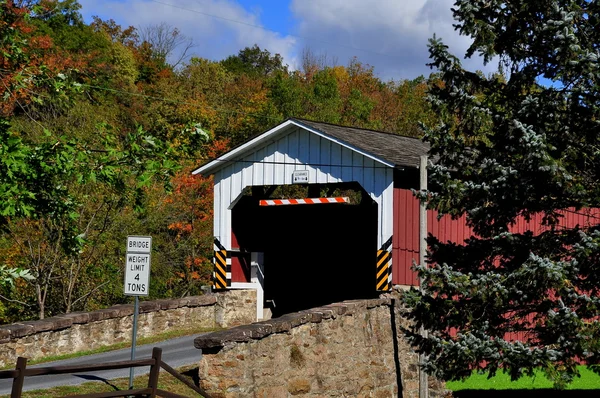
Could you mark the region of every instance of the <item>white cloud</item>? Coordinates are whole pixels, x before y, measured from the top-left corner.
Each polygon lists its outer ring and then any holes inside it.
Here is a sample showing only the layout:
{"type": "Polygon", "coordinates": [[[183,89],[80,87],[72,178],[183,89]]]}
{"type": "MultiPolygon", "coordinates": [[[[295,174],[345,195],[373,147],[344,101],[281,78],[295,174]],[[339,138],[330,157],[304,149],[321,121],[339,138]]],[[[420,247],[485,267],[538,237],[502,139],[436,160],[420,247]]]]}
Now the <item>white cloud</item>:
{"type": "Polygon", "coordinates": [[[296,39],[290,36],[285,36],[264,28],[260,20],[260,8],[254,8],[250,13],[234,1],[224,0],[167,0],[163,1],[137,0],[120,1],[116,0],[80,0],[83,15],[87,20],[96,14],[103,19],[113,19],[123,27],[132,26],[137,28],[164,23],[178,29],[187,37],[193,38],[195,46],[192,51],[193,55],[213,60],[220,60],[237,53],[240,49],[258,44],[262,49],[267,49],[272,53],[280,53],[285,60],[293,58],[292,50],[296,39]]]}
{"type": "MultiPolygon", "coordinates": [[[[422,74],[427,75],[432,71],[425,65],[429,62],[427,44],[434,33],[444,41],[455,55],[461,58],[470,42],[468,38],[460,36],[454,29],[452,25],[454,21],[451,12],[452,0],[413,0],[409,1],[387,0],[292,0],[291,9],[299,22],[297,35],[306,39],[297,45],[304,45],[316,53],[320,52],[335,56],[342,65],[355,55],[362,62],[373,66],[376,73],[384,80],[416,77],[422,74]]],[[[466,67],[489,71],[492,66],[484,68],[479,59],[463,61],[466,67]]]]}

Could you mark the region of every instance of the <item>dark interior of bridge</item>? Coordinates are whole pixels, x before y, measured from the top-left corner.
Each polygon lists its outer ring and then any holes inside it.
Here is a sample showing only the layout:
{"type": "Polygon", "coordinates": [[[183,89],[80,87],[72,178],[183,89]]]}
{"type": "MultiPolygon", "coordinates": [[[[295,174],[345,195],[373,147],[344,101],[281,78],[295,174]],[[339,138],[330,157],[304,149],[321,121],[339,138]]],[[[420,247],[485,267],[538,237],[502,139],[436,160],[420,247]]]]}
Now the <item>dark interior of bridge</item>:
{"type": "Polygon", "coordinates": [[[274,317],[287,313],[345,300],[376,297],[375,284],[375,263],[377,247],[377,204],[369,198],[353,204],[324,204],[259,206],[260,196],[248,195],[241,198],[233,208],[232,229],[242,251],[264,252],[264,285],[266,305],[271,308],[274,317]]]}

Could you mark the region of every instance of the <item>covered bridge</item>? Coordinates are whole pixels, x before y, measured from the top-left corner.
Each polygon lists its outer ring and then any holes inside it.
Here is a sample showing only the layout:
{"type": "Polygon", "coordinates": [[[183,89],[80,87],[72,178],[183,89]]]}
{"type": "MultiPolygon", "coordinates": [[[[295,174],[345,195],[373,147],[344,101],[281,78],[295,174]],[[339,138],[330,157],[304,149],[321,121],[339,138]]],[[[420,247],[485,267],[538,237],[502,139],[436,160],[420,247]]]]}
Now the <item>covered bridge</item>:
{"type": "MultiPolygon", "coordinates": [[[[296,119],[289,119],[196,169],[193,174],[214,175],[215,289],[240,288],[256,288],[260,299],[275,315],[341,300],[374,297],[393,285],[414,285],[418,282],[410,266],[418,259],[419,243],[419,204],[410,189],[418,189],[420,156],[427,154],[427,145],[418,139],[382,132],[296,119]]],[[[257,308],[257,317],[262,318],[262,308],[257,308]]]]}

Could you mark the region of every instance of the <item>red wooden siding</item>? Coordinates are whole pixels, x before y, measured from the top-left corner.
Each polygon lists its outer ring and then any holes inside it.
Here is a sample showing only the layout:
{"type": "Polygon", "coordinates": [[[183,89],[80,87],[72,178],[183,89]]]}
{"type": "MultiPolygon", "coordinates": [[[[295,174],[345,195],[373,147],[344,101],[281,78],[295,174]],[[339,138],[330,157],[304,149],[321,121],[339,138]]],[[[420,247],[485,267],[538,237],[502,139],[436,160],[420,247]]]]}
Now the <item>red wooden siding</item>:
{"type": "MultiPolygon", "coordinates": [[[[248,256],[242,257],[233,252],[230,253],[231,261],[231,282],[250,282],[250,264],[248,256]]],[[[232,244],[232,249],[239,250],[239,244],[235,234],[232,230],[231,240],[232,244]]]]}
{"type": "MultiPolygon", "coordinates": [[[[418,262],[419,254],[419,203],[410,190],[397,188],[394,191],[394,216],[392,256],[393,260],[392,267],[393,271],[392,284],[418,286],[418,279],[415,272],[411,269],[413,261],[418,262]]],[[[445,216],[438,220],[436,211],[428,211],[428,231],[442,241],[448,241],[460,243],[473,235],[473,230],[467,227],[465,216],[453,221],[450,216],[445,216]]],[[[600,209],[585,209],[580,211],[565,210],[559,224],[565,228],[572,228],[578,225],[583,227],[600,224],[600,209]]],[[[537,234],[543,232],[542,215],[534,215],[530,220],[526,220],[522,217],[518,218],[516,223],[509,230],[514,233],[521,233],[527,231],[532,231],[537,234]]]]}
{"type": "Polygon", "coordinates": [[[396,188],[394,191],[394,212],[393,229],[392,252],[392,284],[410,285],[414,286],[418,284],[417,275],[411,269],[413,259],[418,263],[419,253],[419,203],[410,190],[396,188]]]}

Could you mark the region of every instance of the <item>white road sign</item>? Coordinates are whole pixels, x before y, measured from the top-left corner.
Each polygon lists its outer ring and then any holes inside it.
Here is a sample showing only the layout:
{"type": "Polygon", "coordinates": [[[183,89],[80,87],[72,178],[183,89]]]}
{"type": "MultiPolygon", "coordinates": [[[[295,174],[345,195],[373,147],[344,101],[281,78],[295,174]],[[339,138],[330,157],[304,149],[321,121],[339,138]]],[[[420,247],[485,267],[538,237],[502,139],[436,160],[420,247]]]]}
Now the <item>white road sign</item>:
{"type": "Polygon", "coordinates": [[[125,295],[136,296],[147,296],[149,292],[151,253],[151,248],[152,238],[143,236],[129,236],[127,240],[127,248],[125,270],[124,291],[125,295]]]}

